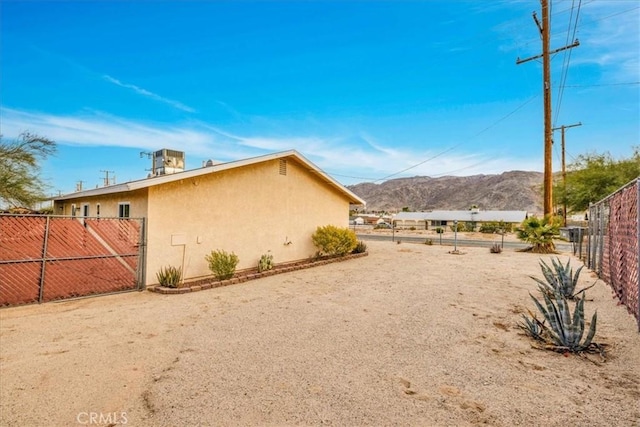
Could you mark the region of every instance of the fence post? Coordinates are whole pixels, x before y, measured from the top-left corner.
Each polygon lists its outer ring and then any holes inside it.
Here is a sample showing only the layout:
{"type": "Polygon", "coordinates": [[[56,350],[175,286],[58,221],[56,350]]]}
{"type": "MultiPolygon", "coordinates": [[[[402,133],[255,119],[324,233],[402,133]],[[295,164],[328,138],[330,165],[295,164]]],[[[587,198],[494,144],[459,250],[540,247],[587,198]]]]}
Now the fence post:
{"type": "Polygon", "coordinates": [[[142,290],[146,288],[146,247],[147,243],[146,238],[146,227],[145,218],[140,218],[141,224],[139,237],[138,272],[138,290],[142,290]]]}
{"type": "Polygon", "coordinates": [[[598,258],[597,262],[598,270],[597,272],[599,277],[602,277],[604,257],[605,243],[605,237],[606,233],[605,226],[605,203],[600,204],[599,225],[599,233],[600,239],[599,243],[598,258]]]}
{"type": "Polygon", "coordinates": [[[586,264],[589,269],[593,269],[592,266],[591,259],[592,241],[591,243],[593,232],[593,206],[590,202],[588,210],[587,235],[586,261],[586,264]]]}
{"type": "Polygon", "coordinates": [[[42,260],[40,276],[39,299],[39,303],[43,303],[44,293],[45,276],[46,264],[46,260],[48,241],[49,232],[50,226],[50,220],[51,218],[48,214],[46,217],[45,230],[43,242],[42,256],[42,260]]]}
{"type": "Polygon", "coordinates": [[[638,242],[637,255],[637,290],[638,291],[636,295],[637,309],[636,317],[638,326],[638,332],[640,332],[640,178],[636,179],[637,204],[636,208],[637,224],[637,228],[636,241],[638,242]]]}

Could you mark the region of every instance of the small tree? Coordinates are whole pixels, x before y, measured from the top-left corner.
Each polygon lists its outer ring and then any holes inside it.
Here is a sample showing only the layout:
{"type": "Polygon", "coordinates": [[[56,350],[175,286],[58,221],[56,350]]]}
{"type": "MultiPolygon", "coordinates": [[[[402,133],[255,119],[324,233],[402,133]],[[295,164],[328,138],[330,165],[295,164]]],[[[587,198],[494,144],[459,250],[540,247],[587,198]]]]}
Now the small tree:
{"type": "Polygon", "coordinates": [[[569,211],[578,212],[586,210],[590,204],[602,199],[624,185],[640,176],[640,146],[634,146],[631,158],[616,160],[608,153],[601,154],[597,153],[580,154],[567,168],[566,187],[561,180],[556,183],[553,190],[554,197],[558,203],[566,203],[569,211]]]}
{"type": "Polygon", "coordinates": [[[46,199],[44,193],[46,186],[39,176],[40,169],[39,161],[56,152],[55,142],[44,137],[25,132],[12,142],[5,142],[0,134],[0,202],[7,204],[12,207],[32,207],[36,202],[46,199]]]}
{"type": "Polygon", "coordinates": [[[528,250],[537,253],[553,253],[556,249],[553,241],[553,237],[559,234],[559,229],[562,219],[561,217],[556,217],[548,215],[541,219],[534,216],[524,220],[520,226],[516,229],[517,237],[522,240],[532,245],[528,250]]]}

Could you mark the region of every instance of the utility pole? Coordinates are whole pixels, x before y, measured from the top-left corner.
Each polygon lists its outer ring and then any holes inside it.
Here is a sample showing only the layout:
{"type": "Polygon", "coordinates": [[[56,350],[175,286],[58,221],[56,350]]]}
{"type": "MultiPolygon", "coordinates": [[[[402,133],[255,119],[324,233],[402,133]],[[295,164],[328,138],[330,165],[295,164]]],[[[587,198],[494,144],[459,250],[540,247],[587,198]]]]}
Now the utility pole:
{"type": "Polygon", "coordinates": [[[83,190],[83,185],[84,181],[80,180],[81,181],[77,181],[76,186],[76,192],[79,192],[83,190]]]}
{"type": "Polygon", "coordinates": [[[105,178],[103,178],[103,182],[105,187],[110,185],[110,182],[109,173],[116,173],[113,171],[103,170],[99,171],[105,173],[105,178]]]}
{"type": "Polygon", "coordinates": [[[561,129],[561,158],[562,174],[563,190],[564,194],[563,199],[563,226],[566,227],[567,226],[566,213],[567,209],[566,200],[566,174],[565,151],[565,129],[566,129],[583,125],[579,122],[571,125],[561,125],[563,126],[553,128],[552,131],[556,130],[561,129]]]}
{"type": "Polygon", "coordinates": [[[552,147],[553,141],[552,137],[551,110],[551,90],[550,55],[575,47],[579,46],[579,41],[576,39],[573,44],[551,51],[549,50],[550,36],[549,0],[541,0],[542,14],[542,24],[538,18],[536,12],[533,12],[533,18],[540,32],[542,39],[542,54],[524,59],[517,58],[516,65],[536,59],[542,58],[543,64],[543,82],[544,104],[544,216],[552,215],[552,188],[553,184],[552,169],[552,147]]]}

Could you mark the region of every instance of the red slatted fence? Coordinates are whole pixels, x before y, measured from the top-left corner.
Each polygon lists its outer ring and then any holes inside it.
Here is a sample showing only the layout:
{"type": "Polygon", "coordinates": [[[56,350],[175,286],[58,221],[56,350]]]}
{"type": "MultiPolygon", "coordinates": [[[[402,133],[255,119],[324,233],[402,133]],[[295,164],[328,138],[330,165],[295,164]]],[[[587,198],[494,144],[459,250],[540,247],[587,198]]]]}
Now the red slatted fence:
{"type": "Polygon", "coordinates": [[[95,218],[0,214],[0,307],[49,301],[68,298],[141,289],[143,285],[144,223],[143,219],[119,218],[95,218]]]}

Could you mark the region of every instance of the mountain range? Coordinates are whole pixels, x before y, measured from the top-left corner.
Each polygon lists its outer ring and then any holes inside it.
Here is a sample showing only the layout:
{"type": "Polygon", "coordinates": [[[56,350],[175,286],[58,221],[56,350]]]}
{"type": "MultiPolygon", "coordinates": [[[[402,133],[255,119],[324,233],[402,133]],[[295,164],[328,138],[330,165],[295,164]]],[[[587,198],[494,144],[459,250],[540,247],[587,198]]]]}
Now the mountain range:
{"type": "Polygon", "coordinates": [[[410,211],[453,210],[467,210],[474,204],[482,210],[524,210],[533,214],[541,214],[543,199],[542,194],[543,174],[539,172],[521,171],[510,171],[497,175],[449,176],[434,178],[423,176],[393,179],[380,183],[362,183],[346,187],[367,202],[366,208],[368,212],[377,211],[396,212],[406,208],[410,211]]]}

